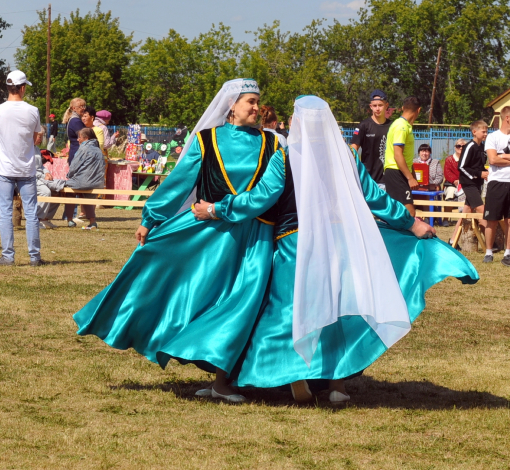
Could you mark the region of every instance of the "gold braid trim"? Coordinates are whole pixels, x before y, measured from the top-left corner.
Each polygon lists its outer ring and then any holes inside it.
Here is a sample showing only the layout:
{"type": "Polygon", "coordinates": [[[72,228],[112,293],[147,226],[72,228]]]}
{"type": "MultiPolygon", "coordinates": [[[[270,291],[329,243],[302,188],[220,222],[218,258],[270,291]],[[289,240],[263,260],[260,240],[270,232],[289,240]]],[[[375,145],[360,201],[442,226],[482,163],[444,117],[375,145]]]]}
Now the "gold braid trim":
{"type": "Polygon", "coordinates": [[[199,142],[199,143],[201,150],[202,160],[204,159],[205,151],[205,149],[202,137],[200,132],[197,132],[196,135],[199,142]]]}
{"type": "Polygon", "coordinates": [[[284,233],[276,237],[274,240],[275,241],[279,240],[285,237],[294,233],[298,232],[298,229],[296,229],[284,233]]]}
{"type": "Polygon", "coordinates": [[[274,226],[275,224],[276,223],[272,222],[266,220],[259,217],[257,217],[255,218],[265,224],[274,226]]]}
{"type": "Polygon", "coordinates": [[[237,195],[237,193],[230,181],[226,172],[221,155],[220,154],[217,142],[216,129],[217,128],[212,128],[212,139],[215,152],[217,159],[221,169],[222,173],[227,184],[232,193],[232,194],[237,195]]]}
{"type": "Polygon", "coordinates": [[[261,130],[259,129],[260,132],[262,137],[262,142],[261,149],[259,157],[258,167],[257,168],[254,175],[247,188],[246,191],[250,191],[252,188],[256,178],[260,170],[262,163],[263,155],[265,150],[266,140],[265,133],[261,130]]]}

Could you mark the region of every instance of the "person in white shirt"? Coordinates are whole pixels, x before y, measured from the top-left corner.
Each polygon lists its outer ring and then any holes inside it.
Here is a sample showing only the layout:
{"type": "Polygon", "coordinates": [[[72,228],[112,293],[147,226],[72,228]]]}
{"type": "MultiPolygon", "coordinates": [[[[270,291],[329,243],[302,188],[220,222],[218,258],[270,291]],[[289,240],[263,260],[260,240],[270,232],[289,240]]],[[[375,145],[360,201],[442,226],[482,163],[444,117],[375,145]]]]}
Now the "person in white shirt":
{"type": "Polygon", "coordinates": [[[23,101],[27,85],[31,85],[23,72],[16,70],[7,75],[6,83],[9,95],[7,101],[0,105],[0,234],[2,246],[2,256],[0,260],[0,266],[14,266],[14,236],[12,218],[14,189],[18,188],[22,201],[25,213],[26,225],[26,234],[31,267],[47,264],[41,260],[40,250],[39,221],[37,215],[37,201],[36,168],[34,143],[41,128],[39,112],[37,108],[23,101]]]}
{"type": "Polygon", "coordinates": [[[484,214],[484,218],[487,222],[486,233],[486,245],[487,249],[484,262],[489,262],[493,261],[493,248],[498,222],[504,217],[504,230],[506,242],[506,247],[502,261],[503,265],[510,267],[510,241],[508,236],[510,220],[510,106],[505,106],[500,113],[501,126],[499,130],[488,135],[485,144],[485,149],[490,164],[484,214]]]}

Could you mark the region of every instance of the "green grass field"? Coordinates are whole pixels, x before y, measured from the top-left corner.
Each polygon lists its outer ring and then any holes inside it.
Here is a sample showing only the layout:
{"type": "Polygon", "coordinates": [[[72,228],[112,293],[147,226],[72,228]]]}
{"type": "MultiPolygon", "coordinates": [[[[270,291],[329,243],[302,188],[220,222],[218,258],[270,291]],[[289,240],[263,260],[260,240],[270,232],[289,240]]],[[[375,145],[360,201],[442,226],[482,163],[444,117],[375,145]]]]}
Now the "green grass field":
{"type": "MultiPolygon", "coordinates": [[[[0,267],[0,469],[210,469],[510,469],[510,342],[509,281],[510,271],[499,263],[502,254],[495,255],[495,263],[483,266],[481,253],[469,256],[482,276],[477,286],[465,286],[451,278],[431,289],[427,295],[427,308],[415,323],[412,332],[359,377],[346,385],[353,401],[345,408],[332,408],[323,393],[312,406],[295,406],[289,392],[247,391],[248,404],[236,406],[194,397],[194,392],[212,379],[210,375],[195,368],[171,363],[165,372],[133,351],[115,351],[95,337],[77,337],[72,315],[113,279],[135,247],[134,231],[138,224],[140,211],[98,210],[99,231],[62,228],[42,232],[43,258],[51,262],[51,266],[29,268],[24,229],[16,231],[17,267],[0,267]]],[[[444,240],[450,230],[438,229],[444,240]]]]}

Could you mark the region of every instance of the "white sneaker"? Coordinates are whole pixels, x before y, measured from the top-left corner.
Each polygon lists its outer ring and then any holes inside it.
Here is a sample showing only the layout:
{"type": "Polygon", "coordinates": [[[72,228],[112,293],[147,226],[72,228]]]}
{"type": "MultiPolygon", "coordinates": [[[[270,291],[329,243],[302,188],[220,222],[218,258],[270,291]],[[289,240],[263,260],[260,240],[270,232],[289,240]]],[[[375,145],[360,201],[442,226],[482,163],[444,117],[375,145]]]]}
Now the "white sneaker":
{"type": "Polygon", "coordinates": [[[57,226],[50,221],[49,220],[45,220],[47,221],[44,221],[47,226],[52,229],[57,228],[57,226]]]}
{"type": "Polygon", "coordinates": [[[344,394],[338,391],[331,391],[329,397],[330,402],[334,405],[336,405],[350,401],[350,396],[346,394],[344,394]]]}
{"type": "Polygon", "coordinates": [[[79,219],[78,217],[71,219],[77,224],[85,224],[86,222],[86,220],[79,219]]]}
{"type": "Polygon", "coordinates": [[[43,220],[40,220],[39,223],[39,228],[42,229],[51,229],[55,228],[55,225],[52,224],[47,221],[43,220]]]}

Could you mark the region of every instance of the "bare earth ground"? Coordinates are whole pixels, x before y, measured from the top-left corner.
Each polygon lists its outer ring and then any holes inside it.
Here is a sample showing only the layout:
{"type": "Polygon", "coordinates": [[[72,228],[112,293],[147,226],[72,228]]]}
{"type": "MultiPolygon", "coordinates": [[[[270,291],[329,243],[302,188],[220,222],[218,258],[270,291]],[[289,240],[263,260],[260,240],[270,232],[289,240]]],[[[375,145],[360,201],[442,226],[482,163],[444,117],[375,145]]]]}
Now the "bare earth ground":
{"type": "MultiPolygon", "coordinates": [[[[366,371],[365,375],[349,382],[348,389],[353,401],[345,408],[333,409],[324,394],[311,407],[294,406],[289,392],[246,391],[250,404],[234,406],[194,397],[194,392],[212,378],[193,366],[182,367],[172,362],[165,372],[133,351],[115,351],[95,337],[77,337],[72,315],[113,279],[136,245],[133,235],[141,212],[110,209],[98,211],[99,232],[64,228],[42,232],[43,257],[53,264],[39,268],[29,268],[24,229],[16,232],[17,266],[0,268],[0,469],[400,469],[510,469],[509,427],[510,423],[510,356],[509,269],[499,264],[502,254],[497,254],[492,265],[481,264],[482,254],[470,255],[482,278],[476,286],[464,286],[452,278],[429,290],[426,309],[417,320],[411,333],[366,371]]],[[[449,229],[438,229],[443,240],[447,238],[449,229]]]]}

